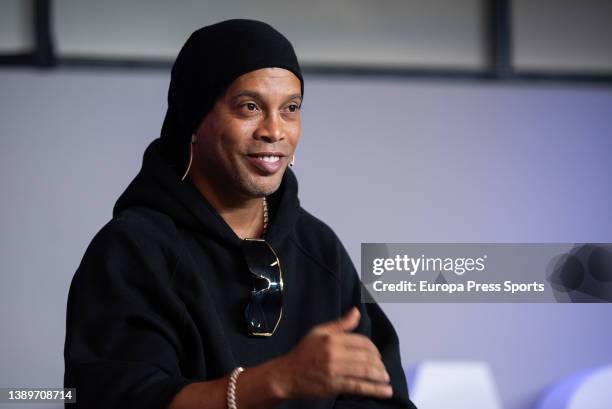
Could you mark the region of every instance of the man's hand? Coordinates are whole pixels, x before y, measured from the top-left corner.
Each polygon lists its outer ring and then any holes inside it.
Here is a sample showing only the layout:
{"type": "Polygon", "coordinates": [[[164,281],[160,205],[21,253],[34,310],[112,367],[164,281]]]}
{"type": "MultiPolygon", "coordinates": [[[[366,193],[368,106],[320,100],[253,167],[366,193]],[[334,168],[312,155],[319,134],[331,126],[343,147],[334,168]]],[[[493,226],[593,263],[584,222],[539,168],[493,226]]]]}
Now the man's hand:
{"type": "Polygon", "coordinates": [[[359,323],[360,315],[358,308],[354,307],[339,319],[315,326],[306,335],[290,352],[274,360],[273,366],[278,394],[283,399],[308,398],[323,398],[336,394],[356,394],[384,398],[392,397],[392,389],[389,383],[390,378],[385,368],[378,350],[370,339],[360,334],[350,333],[359,323]]]}
{"type": "MultiPolygon", "coordinates": [[[[339,319],[313,327],[293,349],[286,354],[245,370],[238,379],[236,392],[237,406],[246,409],[269,409],[275,407],[285,399],[308,398],[324,398],[337,394],[356,394],[384,398],[392,397],[392,390],[389,384],[389,377],[381,360],[380,353],[370,339],[362,335],[349,332],[357,326],[360,318],[359,310],[354,307],[339,319]]],[[[195,382],[184,387],[174,398],[169,407],[171,409],[214,408],[225,408],[228,379],[227,375],[216,380],[195,382]]]]}

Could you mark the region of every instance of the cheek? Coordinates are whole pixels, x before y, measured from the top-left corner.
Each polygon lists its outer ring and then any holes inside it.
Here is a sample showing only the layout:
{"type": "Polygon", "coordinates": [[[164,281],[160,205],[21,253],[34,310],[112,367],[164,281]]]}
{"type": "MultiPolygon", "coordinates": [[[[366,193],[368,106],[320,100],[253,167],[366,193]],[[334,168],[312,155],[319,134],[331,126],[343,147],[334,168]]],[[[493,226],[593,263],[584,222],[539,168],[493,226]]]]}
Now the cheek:
{"type": "Polygon", "coordinates": [[[236,126],[236,124],[228,123],[223,128],[218,130],[216,139],[215,144],[215,149],[217,153],[225,157],[229,156],[235,151],[240,148],[242,139],[241,136],[244,131],[241,127],[236,126]]]}
{"type": "Polygon", "coordinates": [[[211,163],[214,162],[219,166],[230,169],[235,169],[241,165],[242,161],[242,157],[248,150],[250,138],[250,127],[243,124],[229,123],[219,132],[210,156],[215,156],[215,158],[211,158],[211,163]]]}
{"type": "Polygon", "coordinates": [[[210,133],[206,135],[203,135],[198,143],[196,143],[195,148],[197,151],[197,156],[200,163],[207,168],[214,168],[220,166],[225,162],[227,162],[227,154],[230,150],[225,141],[222,134],[216,133],[210,133]]]}

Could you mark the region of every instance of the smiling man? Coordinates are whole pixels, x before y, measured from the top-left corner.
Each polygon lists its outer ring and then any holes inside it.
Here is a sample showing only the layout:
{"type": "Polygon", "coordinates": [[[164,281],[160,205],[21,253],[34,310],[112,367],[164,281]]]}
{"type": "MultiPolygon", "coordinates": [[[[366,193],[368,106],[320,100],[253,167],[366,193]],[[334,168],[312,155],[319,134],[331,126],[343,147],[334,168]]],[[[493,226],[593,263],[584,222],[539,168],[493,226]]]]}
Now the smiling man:
{"type": "Polygon", "coordinates": [[[168,97],[168,109],[160,136],[145,151],[141,170],[115,204],[112,218],[92,240],[73,279],[68,297],[64,386],[76,388],[77,408],[169,408],[173,409],[270,408],[415,408],[409,400],[396,332],[378,305],[361,303],[361,283],[347,252],[331,229],[299,206],[296,178],[288,166],[292,163],[300,136],[300,111],[305,88],[296,55],[287,39],[267,24],[248,20],[230,20],[196,30],[185,43],[174,63],[168,97]]]}
{"type": "Polygon", "coordinates": [[[239,237],[260,237],[263,228],[262,199],[272,194],[279,188],[285,170],[295,151],[300,134],[301,81],[295,74],[286,69],[269,67],[245,73],[232,82],[201,123],[193,137],[192,166],[189,173],[192,181],[201,193],[229,224],[239,237]]]}

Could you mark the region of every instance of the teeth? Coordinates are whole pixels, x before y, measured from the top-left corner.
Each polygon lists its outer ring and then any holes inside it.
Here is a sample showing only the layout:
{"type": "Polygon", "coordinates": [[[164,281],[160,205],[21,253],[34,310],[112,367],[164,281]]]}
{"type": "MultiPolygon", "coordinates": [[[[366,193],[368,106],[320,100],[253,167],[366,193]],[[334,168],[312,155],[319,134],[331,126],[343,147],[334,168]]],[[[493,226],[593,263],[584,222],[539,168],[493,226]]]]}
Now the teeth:
{"type": "Polygon", "coordinates": [[[281,158],[278,156],[262,156],[260,157],[263,161],[268,162],[276,162],[281,158]]]}

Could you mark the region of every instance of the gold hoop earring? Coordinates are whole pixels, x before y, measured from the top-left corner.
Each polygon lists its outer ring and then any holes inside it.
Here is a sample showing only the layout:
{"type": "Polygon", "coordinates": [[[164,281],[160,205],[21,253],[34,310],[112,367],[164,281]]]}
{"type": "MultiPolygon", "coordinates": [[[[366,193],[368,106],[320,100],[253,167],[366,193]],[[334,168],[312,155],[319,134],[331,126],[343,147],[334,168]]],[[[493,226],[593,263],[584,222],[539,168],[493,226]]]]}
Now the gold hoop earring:
{"type": "Polygon", "coordinates": [[[195,142],[195,135],[192,134],[192,137],[191,142],[189,145],[189,160],[187,168],[184,174],[181,178],[181,181],[185,181],[184,180],[187,176],[190,170],[192,164],[193,156],[192,146],[195,142]]]}

